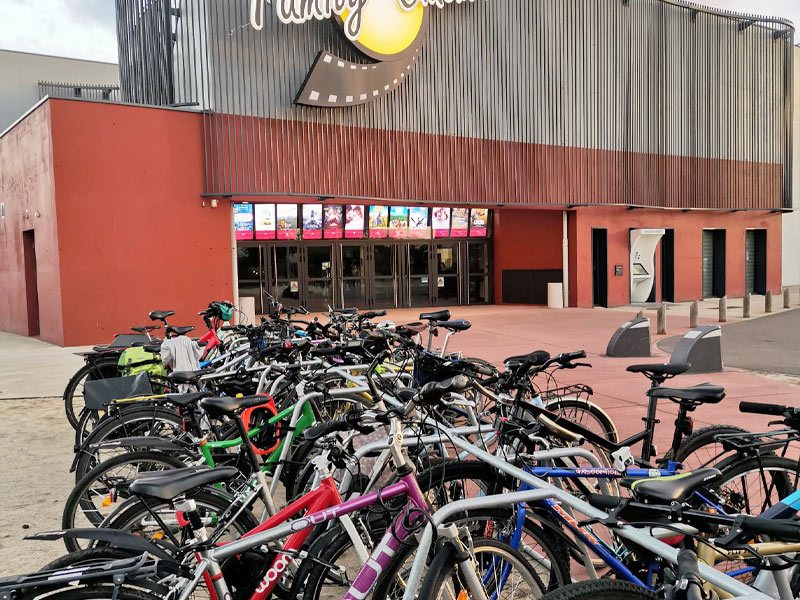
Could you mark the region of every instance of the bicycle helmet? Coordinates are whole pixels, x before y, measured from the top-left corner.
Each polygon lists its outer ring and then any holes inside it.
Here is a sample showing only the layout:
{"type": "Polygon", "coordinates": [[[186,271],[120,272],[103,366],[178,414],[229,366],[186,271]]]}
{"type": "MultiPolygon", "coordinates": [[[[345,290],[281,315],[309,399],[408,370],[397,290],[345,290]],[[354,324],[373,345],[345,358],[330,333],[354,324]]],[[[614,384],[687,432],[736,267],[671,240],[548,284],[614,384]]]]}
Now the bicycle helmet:
{"type": "Polygon", "coordinates": [[[234,312],[234,308],[232,304],[228,302],[213,302],[212,306],[216,309],[217,315],[222,321],[228,322],[232,320],[234,312]]]}

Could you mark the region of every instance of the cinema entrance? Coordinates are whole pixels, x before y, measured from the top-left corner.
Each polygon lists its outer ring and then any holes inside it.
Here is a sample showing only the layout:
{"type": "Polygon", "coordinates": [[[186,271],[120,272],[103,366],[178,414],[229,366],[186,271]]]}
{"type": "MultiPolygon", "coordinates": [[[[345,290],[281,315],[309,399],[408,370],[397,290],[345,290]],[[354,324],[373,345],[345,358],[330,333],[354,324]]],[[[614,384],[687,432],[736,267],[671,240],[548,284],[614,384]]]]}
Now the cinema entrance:
{"type": "MultiPolygon", "coordinates": [[[[384,223],[379,218],[373,219],[372,211],[363,211],[370,216],[360,240],[344,225],[343,235],[338,239],[315,239],[316,233],[310,235],[300,226],[293,240],[256,240],[257,234],[237,241],[239,297],[254,297],[257,314],[266,311],[268,293],[288,305],[301,304],[312,311],[324,311],[328,306],[372,309],[491,303],[491,240],[485,222],[489,215],[477,215],[473,221],[481,225],[473,227],[474,237],[469,236],[469,215],[463,229],[436,223],[437,238],[429,221],[417,223],[425,238],[408,238],[409,232],[397,231],[389,238],[389,228],[384,224],[387,234],[381,237],[370,237],[369,225],[384,223]]],[[[394,223],[397,227],[408,222],[398,219],[394,223]]],[[[293,225],[284,221],[278,224],[286,227],[293,225]]],[[[245,230],[237,228],[237,238],[245,230]]]]}

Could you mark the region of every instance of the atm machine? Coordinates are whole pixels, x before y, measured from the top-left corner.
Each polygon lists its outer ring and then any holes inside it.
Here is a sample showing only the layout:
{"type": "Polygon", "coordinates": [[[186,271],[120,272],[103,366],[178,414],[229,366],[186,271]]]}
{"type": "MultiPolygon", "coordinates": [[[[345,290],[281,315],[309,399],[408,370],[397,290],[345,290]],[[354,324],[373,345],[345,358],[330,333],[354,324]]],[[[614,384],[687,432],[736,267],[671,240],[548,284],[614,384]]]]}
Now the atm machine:
{"type": "Polygon", "coordinates": [[[630,303],[642,303],[647,302],[655,281],[655,252],[658,242],[665,233],[665,229],[631,229],[630,234],[630,303]]]}

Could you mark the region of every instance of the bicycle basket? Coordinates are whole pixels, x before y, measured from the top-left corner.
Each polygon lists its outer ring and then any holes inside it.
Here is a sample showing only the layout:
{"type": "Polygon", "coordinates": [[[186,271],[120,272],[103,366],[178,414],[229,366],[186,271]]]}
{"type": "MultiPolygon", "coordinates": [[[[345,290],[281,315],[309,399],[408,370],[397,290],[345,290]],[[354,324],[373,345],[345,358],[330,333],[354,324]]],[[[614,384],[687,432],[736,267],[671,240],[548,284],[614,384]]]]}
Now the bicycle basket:
{"type": "Polygon", "coordinates": [[[249,433],[252,429],[259,428],[259,432],[250,437],[251,443],[256,454],[263,455],[269,454],[276,449],[280,441],[280,432],[281,428],[280,423],[270,424],[269,420],[277,415],[277,410],[272,397],[266,394],[262,394],[266,400],[263,404],[243,410],[242,419],[245,429],[249,433]]]}
{"type": "Polygon", "coordinates": [[[449,359],[445,359],[423,350],[415,359],[414,363],[413,376],[414,386],[418,387],[423,385],[432,381],[439,381],[443,379],[457,375],[460,371],[457,370],[449,359]]]}

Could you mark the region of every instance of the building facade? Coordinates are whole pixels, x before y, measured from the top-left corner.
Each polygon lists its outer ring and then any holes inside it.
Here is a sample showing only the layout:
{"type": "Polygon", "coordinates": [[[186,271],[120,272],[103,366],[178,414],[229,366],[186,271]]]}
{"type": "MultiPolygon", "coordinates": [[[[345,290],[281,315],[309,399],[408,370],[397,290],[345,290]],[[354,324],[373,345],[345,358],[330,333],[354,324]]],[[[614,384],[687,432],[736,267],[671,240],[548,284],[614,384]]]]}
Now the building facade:
{"type": "Polygon", "coordinates": [[[779,291],[782,283],[782,215],[792,209],[793,28],[788,22],[710,10],[670,0],[557,0],[459,3],[439,8],[394,0],[373,0],[343,19],[280,13],[312,7],[310,3],[263,3],[253,24],[248,0],[188,0],[172,5],[144,0],[117,0],[121,104],[50,100],[0,139],[0,168],[17,165],[5,180],[4,245],[14,250],[1,271],[17,297],[0,315],[1,328],[22,332],[36,309],[43,337],[62,343],[93,341],[125,328],[153,308],[180,309],[188,318],[214,297],[253,296],[259,309],[266,293],[313,308],[349,304],[367,308],[479,303],[545,303],[548,282],[563,283],[568,305],[587,307],[779,291]],[[17,185],[29,161],[49,154],[51,163],[37,179],[39,211],[17,185]],[[52,275],[47,289],[58,290],[44,328],[43,302],[32,307],[31,278],[42,288],[43,268],[52,275]],[[55,248],[35,247],[36,273],[30,274],[30,232],[45,230],[58,238],[55,248]],[[88,292],[103,290],[102,316],[81,314],[88,292]]]}

